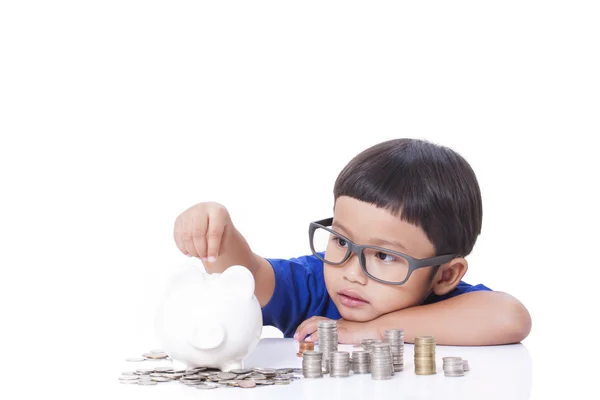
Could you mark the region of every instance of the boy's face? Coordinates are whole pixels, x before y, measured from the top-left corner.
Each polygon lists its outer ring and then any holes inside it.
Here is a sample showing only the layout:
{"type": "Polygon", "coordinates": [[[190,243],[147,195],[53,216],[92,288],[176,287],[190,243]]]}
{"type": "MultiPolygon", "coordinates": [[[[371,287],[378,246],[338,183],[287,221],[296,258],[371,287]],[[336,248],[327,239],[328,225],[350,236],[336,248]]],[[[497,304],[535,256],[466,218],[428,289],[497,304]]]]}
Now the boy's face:
{"type": "MultiPolygon", "coordinates": [[[[381,283],[369,278],[362,270],[357,256],[353,254],[344,264],[337,266],[324,263],[324,277],[328,292],[344,319],[354,321],[368,321],[390,312],[414,306],[420,304],[430,292],[430,279],[432,268],[422,268],[415,270],[403,285],[392,285],[381,283]]],[[[436,256],[434,247],[421,228],[403,221],[388,212],[373,205],[342,195],[336,200],[332,229],[348,238],[356,244],[373,245],[400,252],[419,259],[436,256]],[[385,242],[398,242],[403,246],[393,245],[385,242]]]]}

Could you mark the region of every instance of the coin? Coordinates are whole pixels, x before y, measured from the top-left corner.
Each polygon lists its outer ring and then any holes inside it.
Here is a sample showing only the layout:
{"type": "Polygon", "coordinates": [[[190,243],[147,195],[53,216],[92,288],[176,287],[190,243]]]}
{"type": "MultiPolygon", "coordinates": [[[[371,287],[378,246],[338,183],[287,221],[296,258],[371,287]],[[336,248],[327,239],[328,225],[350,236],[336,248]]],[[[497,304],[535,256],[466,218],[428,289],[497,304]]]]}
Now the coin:
{"type": "Polygon", "coordinates": [[[463,369],[465,372],[470,370],[470,367],[467,360],[463,360],[463,369]]]}
{"type": "Polygon", "coordinates": [[[310,350],[303,353],[302,366],[302,373],[305,378],[319,378],[323,377],[323,352],[319,351],[310,350]]]}
{"type": "Polygon", "coordinates": [[[210,389],[214,389],[218,388],[218,385],[207,383],[202,383],[196,386],[197,389],[207,390],[210,389]]]}
{"type": "Polygon", "coordinates": [[[138,362],[145,361],[145,358],[139,357],[130,357],[125,359],[127,360],[125,361],[130,362],[138,362]]]}
{"type": "Polygon", "coordinates": [[[138,383],[138,385],[149,385],[147,386],[153,385],[157,385],[157,382],[150,380],[139,380],[138,383]]]}
{"type": "Polygon", "coordinates": [[[414,344],[414,364],[415,366],[414,371],[416,375],[431,375],[436,374],[435,349],[436,345],[435,337],[431,336],[421,336],[419,337],[415,337],[414,344]]]}
{"type": "Polygon", "coordinates": [[[253,372],[253,370],[249,369],[233,369],[229,371],[234,374],[247,374],[253,372]]]}
{"type": "Polygon", "coordinates": [[[167,353],[162,353],[162,352],[160,353],[146,353],[142,355],[144,357],[148,359],[163,359],[168,357],[167,353]]]}
{"type": "Polygon", "coordinates": [[[234,378],[238,375],[232,373],[226,372],[221,372],[216,375],[220,380],[229,380],[234,378]]]}
{"type": "Polygon", "coordinates": [[[350,356],[349,352],[343,351],[337,351],[330,354],[331,358],[330,367],[330,377],[348,377],[350,372],[350,356]]]}
{"type": "Polygon", "coordinates": [[[389,329],[384,331],[384,342],[389,342],[392,355],[393,371],[398,373],[404,369],[404,363],[403,359],[404,351],[404,329],[389,329]]]}
{"type": "Polygon", "coordinates": [[[120,383],[123,384],[138,384],[138,380],[120,380],[120,383]]]}
{"type": "Polygon", "coordinates": [[[461,357],[443,357],[443,370],[445,376],[456,377],[464,376],[463,361],[461,357]]]}
{"type": "Polygon", "coordinates": [[[372,348],[370,352],[370,362],[371,378],[375,380],[382,380],[391,379],[393,372],[393,360],[389,343],[380,343],[376,342],[372,344],[372,348]]]}
{"type": "Polygon", "coordinates": [[[137,380],[140,378],[136,375],[123,375],[118,378],[121,380],[137,380]]]}
{"type": "Polygon", "coordinates": [[[354,374],[366,374],[371,372],[370,367],[370,353],[366,351],[362,350],[363,351],[353,351],[351,355],[351,359],[350,364],[351,364],[351,368],[354,374]]]}
{"type": "Polygon", "coordinates": [[[329,373],[330,363],[330,353],[338,350],[337,320],[320,320],[317,322],[318,338],[318,346],[319,350],[322,354],[322,368],[324,373],[329,373]]]}
{"type": "Polygon", "coordinates": [[[244,381],[240,381],[239,383],[239,387],[244,388],[254,388],[256,387],[256,383],[252,381],[246,380],[244,381]]]}

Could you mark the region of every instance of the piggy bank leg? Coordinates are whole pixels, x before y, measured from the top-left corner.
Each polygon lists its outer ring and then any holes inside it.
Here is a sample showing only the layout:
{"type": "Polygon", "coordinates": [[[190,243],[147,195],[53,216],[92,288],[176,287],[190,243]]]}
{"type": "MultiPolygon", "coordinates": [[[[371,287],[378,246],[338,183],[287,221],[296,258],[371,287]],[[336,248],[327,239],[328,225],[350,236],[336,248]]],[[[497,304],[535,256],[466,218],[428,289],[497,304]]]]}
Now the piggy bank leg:
{"type": "Polygon", "coordinates": [[[231,361],[221,364],[219,367],[220,370],[224,372],[228,372],[234,369],[241,369],[242,367],[242,363],[241,361],[237,361],[233,360],[235,361],[231,361]]]}

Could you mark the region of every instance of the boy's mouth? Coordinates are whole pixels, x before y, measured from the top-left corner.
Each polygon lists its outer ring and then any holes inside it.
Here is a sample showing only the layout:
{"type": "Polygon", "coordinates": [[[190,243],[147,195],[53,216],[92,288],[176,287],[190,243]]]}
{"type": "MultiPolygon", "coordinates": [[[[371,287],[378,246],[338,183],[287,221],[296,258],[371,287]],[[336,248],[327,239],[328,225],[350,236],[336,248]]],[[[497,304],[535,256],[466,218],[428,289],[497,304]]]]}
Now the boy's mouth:
{"type": "Polygon", "coordinates": [[[337,293],[341,304],[348,307],[360,307],[369,304],[369,302],[363,298],[357,293],[351,290],[344,289],[337,293]]]}

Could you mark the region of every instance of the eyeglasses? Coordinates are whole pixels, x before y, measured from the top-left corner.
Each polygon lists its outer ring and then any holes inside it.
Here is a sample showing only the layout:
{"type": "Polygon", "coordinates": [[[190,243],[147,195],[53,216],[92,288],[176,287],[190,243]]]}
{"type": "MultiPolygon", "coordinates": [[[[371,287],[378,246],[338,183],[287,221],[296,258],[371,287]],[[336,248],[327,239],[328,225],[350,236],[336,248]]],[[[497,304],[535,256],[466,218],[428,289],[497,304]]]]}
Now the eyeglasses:
{"type": "Polygon", "coordinates": [[[393,285],[402,285],[408,280],[413,272],[418,269],[431,266],[437,269],[441,265],[453,259],[456,255],[448,254],[422,259],[417,259],[402,253],[376,246],[354,244],[350,239],[327,227],[332,225],[333,218],[329,218],[310,223],[309,230],[309,236],[311,251],[317,258],[330,265],[341,265],[349,259],[353,253],[357,255],[362,269],[367,276],[376,281],[393,285]]]}

